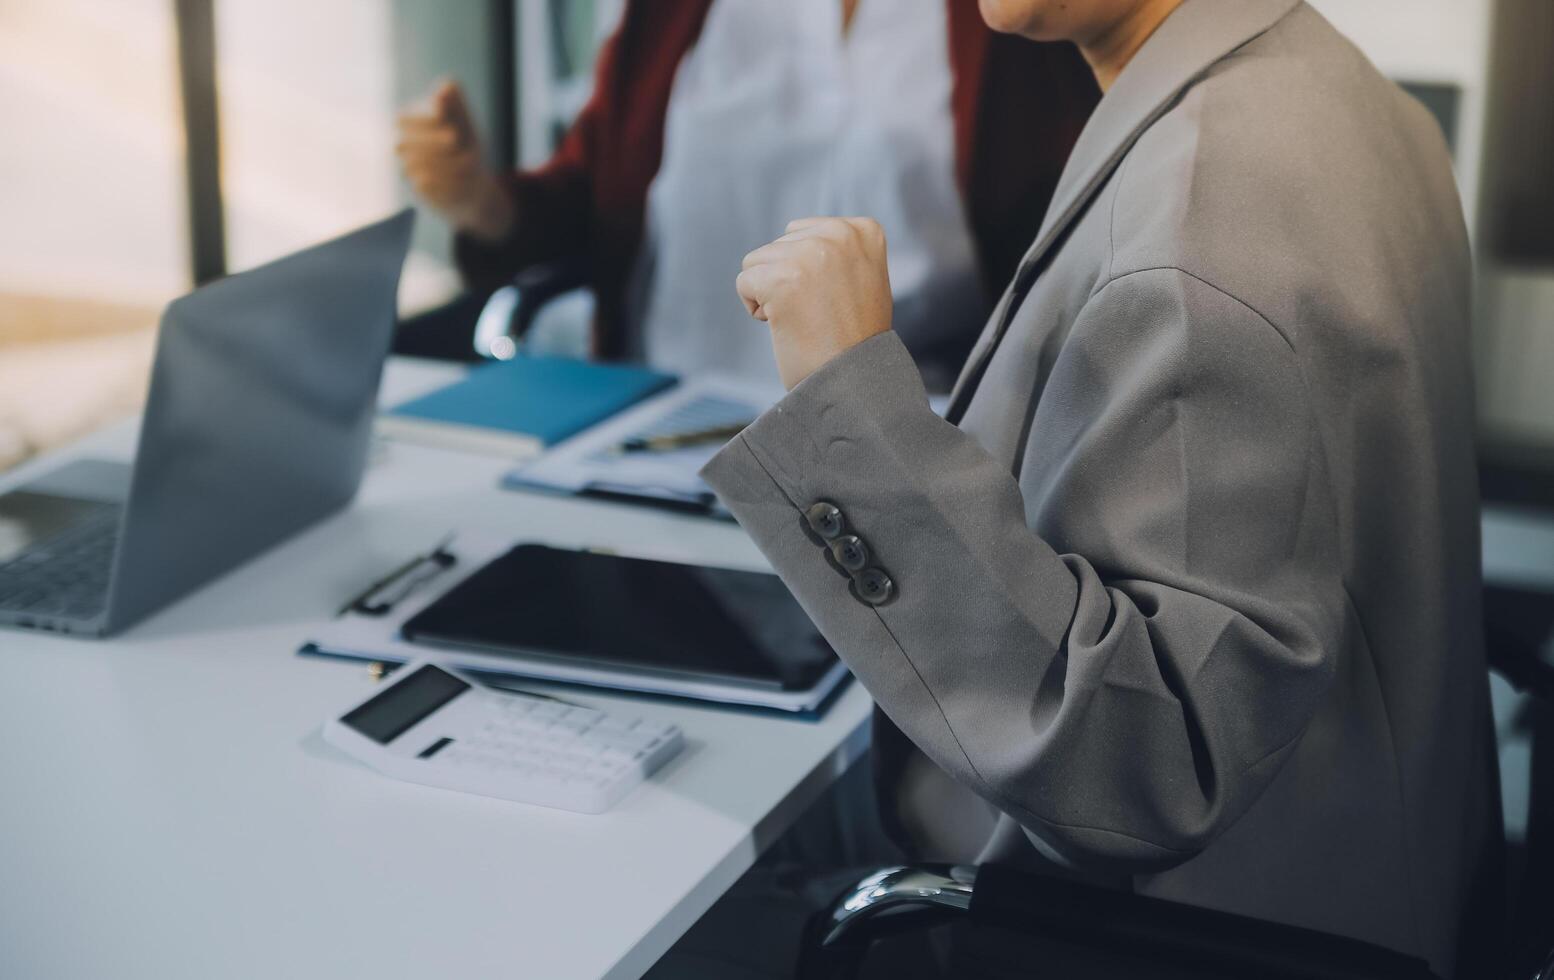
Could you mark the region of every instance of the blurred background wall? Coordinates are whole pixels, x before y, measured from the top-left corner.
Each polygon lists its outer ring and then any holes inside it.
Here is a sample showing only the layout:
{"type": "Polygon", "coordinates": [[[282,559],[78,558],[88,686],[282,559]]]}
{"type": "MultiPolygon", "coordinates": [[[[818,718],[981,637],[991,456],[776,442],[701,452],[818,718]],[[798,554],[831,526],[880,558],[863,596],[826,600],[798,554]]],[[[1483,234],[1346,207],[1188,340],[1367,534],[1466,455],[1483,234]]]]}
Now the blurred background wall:
{"type": "MultiPolygon", "coordinates": [[[[619,0],[0,0],[0,467],[134,408],[142,392],[159,306],[213,272],[242,270],[385,213],[409,200],[393,159],[393,113],[446,74],[465,83],[497,163],[539,163],[587,96],[593,54],[619,15],[619,0]]],[[[1480,259],[1477,364],[1485,441],[1513,455],[1554,459],[1554,88],[1554,4],[1546,0],[1312,0],[1386,71],[1432,107],[1452,140],[1466,210],[1480,259]]],[[[448,262],[446,229],[423,220],[401,298],[407,308],[427,306],[458,288],[448,262]]]]}

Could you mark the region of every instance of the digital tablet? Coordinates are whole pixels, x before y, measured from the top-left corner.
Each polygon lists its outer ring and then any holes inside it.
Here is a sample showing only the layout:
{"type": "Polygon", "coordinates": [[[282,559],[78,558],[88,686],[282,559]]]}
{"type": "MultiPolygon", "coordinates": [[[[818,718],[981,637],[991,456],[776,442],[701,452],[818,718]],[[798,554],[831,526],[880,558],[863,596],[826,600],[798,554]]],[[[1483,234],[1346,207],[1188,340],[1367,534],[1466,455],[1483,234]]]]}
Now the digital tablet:
{"type": "Polygon", "coordinates": [[[523,544],[485,565],[402,626],[403,637],[410,642],[485,653],[687,679],[710,680],[784,691],[805,691],[820,682],[836,663],[835,654],[776,575],[523,544]]]}

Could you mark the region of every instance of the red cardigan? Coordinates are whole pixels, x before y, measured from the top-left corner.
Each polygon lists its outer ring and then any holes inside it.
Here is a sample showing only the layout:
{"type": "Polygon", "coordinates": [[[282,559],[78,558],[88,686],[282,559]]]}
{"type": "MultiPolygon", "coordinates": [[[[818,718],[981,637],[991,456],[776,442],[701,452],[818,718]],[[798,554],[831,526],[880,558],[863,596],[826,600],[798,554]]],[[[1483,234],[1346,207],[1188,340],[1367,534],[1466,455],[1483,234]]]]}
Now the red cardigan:
{"type": "MultiPolygon", "coordinates": [[[[520,219],[510,239],[491,246],[460,235],[455,242],[455,258],[471,287],[494,288],[530,264],[569,258],[585,258],[598,304],[593,342],[596,357],[619,357],[624,347],[623,296],[642,237],[647,192],[660,164],[665,119],[676,68],[695,42],[713,0],[629,0],[620,28],[600,53],[593,95],[550,161],[536,170],[507,175],[520,219]]],[[[1040,44],[993,32],[982,22],[975,0],[946,0],[958,179],[989,294],[1000,292],[1037,232],[1067,156],[1100,95],[1095,80],[1075,48],[1065,44],[1040,44]]]]}

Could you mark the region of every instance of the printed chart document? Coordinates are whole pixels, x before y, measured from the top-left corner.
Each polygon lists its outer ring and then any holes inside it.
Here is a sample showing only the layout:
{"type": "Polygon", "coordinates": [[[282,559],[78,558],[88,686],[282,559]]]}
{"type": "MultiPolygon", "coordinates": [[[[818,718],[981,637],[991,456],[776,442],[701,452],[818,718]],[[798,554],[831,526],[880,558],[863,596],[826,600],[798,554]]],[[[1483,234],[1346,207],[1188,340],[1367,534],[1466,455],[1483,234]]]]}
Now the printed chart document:
{"type": "Polygon", "coordinates": [[[731,516],[697,473],[727,443],[727,436],[675,448],[623,451],[632,442],[747,425],[778,400],[784,394],[780,387],[764,388],[733,376],[710,374],[682,383],[559,445],[538,458],[509,472],[503,483],[509,488],[588,496],[658,505],[731,520],[731,516]]]}

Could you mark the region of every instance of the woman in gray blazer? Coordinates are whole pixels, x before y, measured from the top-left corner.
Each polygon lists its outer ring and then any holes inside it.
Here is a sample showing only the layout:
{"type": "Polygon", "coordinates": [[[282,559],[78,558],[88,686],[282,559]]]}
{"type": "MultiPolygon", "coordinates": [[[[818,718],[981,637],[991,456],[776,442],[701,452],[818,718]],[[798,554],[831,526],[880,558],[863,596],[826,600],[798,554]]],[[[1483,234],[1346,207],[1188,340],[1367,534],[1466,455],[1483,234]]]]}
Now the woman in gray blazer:
{"type": "Polygon", "coordinates": [[[1450,977],[1498,839],[1485,666],[1480,635],[1478,522],[1468,337],[1469,251],[1447,151],[1435,123],[1304,2],[1288,0],[982,0],[994,27],[1078,42],[1107,92],[1069,161],[1043,228],[977,344],[944,420],[934,414],[891,322],[884,238],[868,219],[807,219],[747,258],[737,288],[755,318],[766,321],[789,395],[720,452],[705,474],[882,709],[874,743],[887,808],[922,857],[1059,868],[1136,892],[1353,936],[1424,957],[1450,977]]]}

